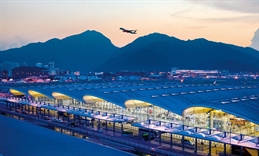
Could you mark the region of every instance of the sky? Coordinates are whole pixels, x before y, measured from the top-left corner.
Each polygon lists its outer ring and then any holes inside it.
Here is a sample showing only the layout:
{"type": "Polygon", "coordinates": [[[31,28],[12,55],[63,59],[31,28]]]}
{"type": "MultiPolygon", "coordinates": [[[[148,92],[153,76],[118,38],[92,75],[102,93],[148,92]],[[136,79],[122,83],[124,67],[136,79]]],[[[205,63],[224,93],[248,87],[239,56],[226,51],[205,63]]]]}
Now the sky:
{"type": "Polygon", "coordinates": [[[259,27],[259,0],[0,0],[0,50],[4,50],[22,46],[34,42],[45,42],[50,39],[55,38],[63,39],[68,36],[81,33],[87,30],[95,30],[101,33],[111,40],[114,45],[118,47],[122,47],[130,43],[139,37],[147,35],[156,32],[184,40],[199,38],[205,38],[208,40],[227,43],[245,47],[258,44],[258,37],[254,37],[256,31],[259,27]],[[130,34],[121,32],[120,27],[133,30],[137,28],[137,34],[130,34]]]}

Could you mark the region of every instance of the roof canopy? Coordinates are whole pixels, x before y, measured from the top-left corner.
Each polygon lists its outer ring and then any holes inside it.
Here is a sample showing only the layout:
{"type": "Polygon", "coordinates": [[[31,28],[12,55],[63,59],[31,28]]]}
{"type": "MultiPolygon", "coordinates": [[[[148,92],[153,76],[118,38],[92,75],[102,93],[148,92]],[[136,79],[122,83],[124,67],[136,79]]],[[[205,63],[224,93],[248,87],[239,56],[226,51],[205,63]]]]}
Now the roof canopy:
{"type": "Polygon", "coordinates": [[[250,85],[232,84],[223,85],[215,84],[178,84],[168,81],[170,82],[138,82],[140,83],[130,82],[98,83],[64,84],[50,85],[43,84],[35,86],[24,86],[10,89],[10,91],[16,95],[20,93],[26,93],[29,91],[36,91],[45,95],[52,95],[57,99],[68,98],[72,98],[83,101],[95,102],[104,100],[115,104],[122,107],[147,106],[152,104],[175,113],[179,115],[198,112],[205,112],[211,109],[222,110],[222,111],[248,120],[257,124],[259,124],[258,116],[259,112],[258,102],[259,104],[259,85],[257,84],[250,85]],[[205,109],[200,107],[205,107],[205,109]]]}

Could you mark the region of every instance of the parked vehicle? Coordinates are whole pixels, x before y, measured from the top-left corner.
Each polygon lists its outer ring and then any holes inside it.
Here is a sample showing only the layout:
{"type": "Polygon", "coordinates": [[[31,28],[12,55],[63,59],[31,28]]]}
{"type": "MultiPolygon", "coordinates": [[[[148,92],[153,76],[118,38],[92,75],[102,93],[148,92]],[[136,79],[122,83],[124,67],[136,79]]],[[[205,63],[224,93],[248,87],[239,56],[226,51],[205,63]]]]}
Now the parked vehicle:
{"type": "Polygon", "coordinates": [[[23,113],[22,112],[20,109],[16,109],[15,112],[19,113],[23,113]]]}
{"type": "Polygon", "coordinates": [[[183,143],[186,145],[194,146],[194,144],[191,140],[185,139],[184,138],[183,143]]]}
{"type": "Polygon", "coordinates": [[[73,122],[68,124],[70,125],[68,126],[73,127],[78,127],[80,125],[78,124],[73,122]]]}
{"type": "Polygon", "coordinates": [[[28,111],[22,110],[22,113],[25,114],[29,114],[28,111]]]}

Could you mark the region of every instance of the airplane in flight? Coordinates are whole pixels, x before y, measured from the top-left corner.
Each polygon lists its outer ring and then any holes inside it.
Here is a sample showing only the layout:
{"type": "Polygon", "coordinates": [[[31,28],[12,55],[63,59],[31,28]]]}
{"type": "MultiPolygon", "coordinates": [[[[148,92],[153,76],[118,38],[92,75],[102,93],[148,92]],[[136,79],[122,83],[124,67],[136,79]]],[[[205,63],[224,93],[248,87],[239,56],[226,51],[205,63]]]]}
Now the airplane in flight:
{"type": "Polygon", "coordinates": [[[129,30],[122,28],[119,29],[122,30],[124,32],[132,34],[137,34],[136,31],[138,30],[129,30]]]}

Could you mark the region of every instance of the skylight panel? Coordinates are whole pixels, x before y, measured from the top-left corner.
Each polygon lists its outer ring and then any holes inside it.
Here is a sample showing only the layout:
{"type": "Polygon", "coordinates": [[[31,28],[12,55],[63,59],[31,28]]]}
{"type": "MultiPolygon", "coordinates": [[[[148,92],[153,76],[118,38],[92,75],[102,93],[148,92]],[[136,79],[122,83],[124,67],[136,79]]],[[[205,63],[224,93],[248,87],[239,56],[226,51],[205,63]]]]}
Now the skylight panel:
{"type": "Polygon", "coordinates": [[[155,98],[161,96],[159,95],[153,95],[150,97],[155,98]]]}
{"type": "Polygon", "coordinates": [[[162,94],[162,96],[170,96],[170,94],[162,94]]]}
{"type": "Polygon", "coordinates": [[[223,104],[227,104],[231,102],[229,101],[223,101],[221,103],[223,104]]]}

